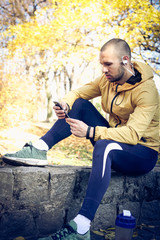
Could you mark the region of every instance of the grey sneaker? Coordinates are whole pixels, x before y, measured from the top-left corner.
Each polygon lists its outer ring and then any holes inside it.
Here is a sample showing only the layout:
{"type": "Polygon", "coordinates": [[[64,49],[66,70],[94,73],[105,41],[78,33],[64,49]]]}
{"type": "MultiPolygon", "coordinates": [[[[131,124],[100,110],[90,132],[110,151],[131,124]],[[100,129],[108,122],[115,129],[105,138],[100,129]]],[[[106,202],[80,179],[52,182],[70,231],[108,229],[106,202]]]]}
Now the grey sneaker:
{"type": "Polygon", "coordinates": [[[56,233],[48,237],[44,238],[40,238],[37,240],[91,240],[90,236],[90,232],[89,230],[86,234],[82,235],[77,233],[77,225],[73,220],[69,222],[70,223],[66,225],[66,226],[56,233]]]}
{"type": "Polygon", "coordinates": [[[47,157],[47,151],[43,151],[36,148],[32,145],[32,142],[28,142],[30,143],[26,143],[22,149],[22,150],[19,151],[15,153],[7,154],[3,155],[2,159],[3,159],[4,162],[11,165],[24,166],[28,165],[29,166],[44,166],[48,164],[47,157]]]}

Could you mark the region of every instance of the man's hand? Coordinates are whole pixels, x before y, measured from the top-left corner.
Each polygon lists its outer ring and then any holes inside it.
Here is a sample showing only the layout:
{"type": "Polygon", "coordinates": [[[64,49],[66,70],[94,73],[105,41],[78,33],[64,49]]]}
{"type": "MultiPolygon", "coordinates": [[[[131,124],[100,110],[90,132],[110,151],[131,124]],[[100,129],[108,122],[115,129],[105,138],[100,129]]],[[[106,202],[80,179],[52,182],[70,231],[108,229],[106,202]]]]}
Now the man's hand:
{"type": "MultiPolygon", "coordinates": [[[[64,119],[66,117],[64,111],[62,109],[61,110],[59,106],[53,106],[53,108],[59,120],[60,119],[64,119]]],[[[68,112],[68,105],[64,102],[62,102],[60,103],[63,109],[67,112],[68,112]]]]}
{"type": "Polygon", "coordinates": [[[79,137],[86,137],[86,134],[88,127],[89,126],[82,121],[76,119],[70,118],[66,118],[66,122],[70,125],[71,133],[76,136],[79,137]]]}

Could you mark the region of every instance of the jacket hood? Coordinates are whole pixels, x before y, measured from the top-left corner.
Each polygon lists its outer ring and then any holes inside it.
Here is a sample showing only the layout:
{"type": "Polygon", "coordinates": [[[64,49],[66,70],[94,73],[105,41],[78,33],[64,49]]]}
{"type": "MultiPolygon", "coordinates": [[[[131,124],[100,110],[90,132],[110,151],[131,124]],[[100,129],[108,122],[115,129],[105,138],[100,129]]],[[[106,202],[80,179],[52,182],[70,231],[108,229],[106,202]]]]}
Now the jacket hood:
{"type": "Polygon", "coordinates": [[[153,73],[152,68],[148,65],[144,64],[146,63],[135,61],[137,62],[133,62],[133,65],[136,70],[141,74],[142,80],[143,81],[149,80],[149,79],[153,78],[153,73]]]}

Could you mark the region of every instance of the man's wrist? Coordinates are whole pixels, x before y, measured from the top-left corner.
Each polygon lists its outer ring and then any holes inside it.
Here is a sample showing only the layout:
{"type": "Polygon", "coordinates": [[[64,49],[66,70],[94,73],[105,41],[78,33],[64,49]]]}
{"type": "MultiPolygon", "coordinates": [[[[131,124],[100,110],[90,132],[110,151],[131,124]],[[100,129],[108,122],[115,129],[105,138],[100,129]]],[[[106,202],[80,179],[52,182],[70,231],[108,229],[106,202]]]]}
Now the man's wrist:
{"type": "Polygon", "coordinates": [[[70,110],[70,107],[68,103],[66,103],[67,105],[67,112],[71,111],[70,110]]]}
{"type": "Polygon", "coordinates": [[[86,139],[94,139],[95,133],[95,127],[88,126],[86,134],[86,139]]]}
{"type": "Polygon", "coordinates": [[[95,128],[91,127],[89,135],[89,138],[93,138],[94,129],[95,128]]]}
{"type": "Polygon", "coordinates": [[[64,110],[68,113],[70,110],[70,108],[68,104],[66,102],[66,108],[64,110]]]}

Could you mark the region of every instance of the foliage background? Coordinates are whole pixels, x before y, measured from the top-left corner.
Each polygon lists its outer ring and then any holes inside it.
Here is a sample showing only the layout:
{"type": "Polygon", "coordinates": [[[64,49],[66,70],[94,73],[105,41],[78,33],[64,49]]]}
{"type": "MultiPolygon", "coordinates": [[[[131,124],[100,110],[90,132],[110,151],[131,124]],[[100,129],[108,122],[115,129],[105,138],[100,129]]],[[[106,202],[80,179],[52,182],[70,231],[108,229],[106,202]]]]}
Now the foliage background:
{"type": "MultiPolygon", "coordinates": [[[[94,79],[102,72],[99,63],[99,49],[106,41],[114,37],[119,37],[124,39],[128,42],[132,49],[132,55],[134,59],[138,59],[144,61],[152,67],[154,74],[160,76],[160,8],[159,1],[155,0],[115,0],[111,1],[105,0],[59,0],[55,1],[51,0],[1,0],[0,5],[0,95],[0,125],[1,139],[0,150],[2,154],[9,148],[14,150],[32,137],[26,134],[31,127],[31,133],[37,136],[37,127],[41,121],[48,121],[48,127],[54,121],[55,116],[52,110],[52,104],[53,100],[60,100],[66,92],[94,79]],[[22,138],[18,128],[27,136],[22,138]],[[6,144],[13,141],[14,144],[6,144]],[[20,143],[16,143],[18,138],[20,143]]],[[[100,106],[100,98],[93,101],[99,110],[104,114],[100,106]]],[[[86,150],[86,156],[91,157],[90,147],[86,150]]],[[[84,155],[75,151],[78,157],[84,155]]],[[[85,138],[81,141],[86,145],[85,138]]],[[[71,146],[74,139],[68,144],[71,146]]],[[[60,148],[61,152],[66,150],[60,148]]]]}

